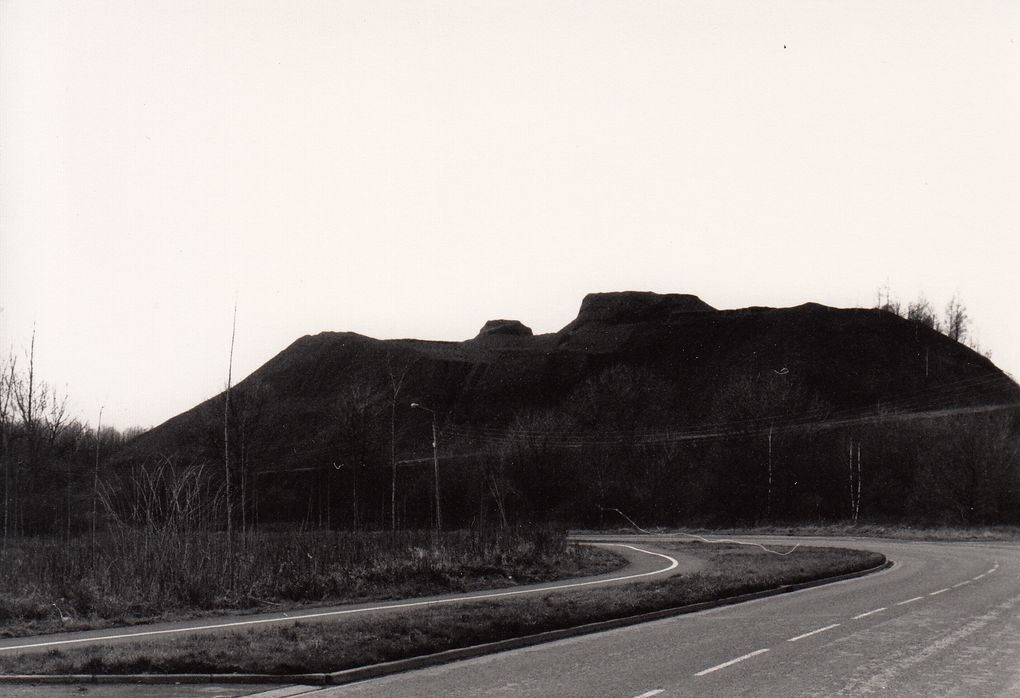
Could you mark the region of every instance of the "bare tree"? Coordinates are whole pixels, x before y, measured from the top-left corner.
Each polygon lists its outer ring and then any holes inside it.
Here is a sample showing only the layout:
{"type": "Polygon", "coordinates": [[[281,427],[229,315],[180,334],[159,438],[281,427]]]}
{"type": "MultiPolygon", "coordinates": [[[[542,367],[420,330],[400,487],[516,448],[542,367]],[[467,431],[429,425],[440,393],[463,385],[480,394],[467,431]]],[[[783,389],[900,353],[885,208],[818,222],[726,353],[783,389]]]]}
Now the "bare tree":
{"type": "Polygon", "coordinates": [[[376,432],[375,423],[378,413],[378,399],[365,386],[356,384],[349,387],[342,395],[336,407],[336,434],[337,458],[327,470],[327,487],[334,472],[345,470],[351,473],[351,523],[354,530],[359,527],[358,473],[373,459],[376,432]]]}
{"type": "Polygon", "coordinates": [[[13,401],[15,381],[16,358],[12,350],[0,368],[0,456],[3,468],[3,503],[4,507],[3,530],[3,542],[0,548],[0,559],[5,555],[8,541],[10,520],[10,465],[9,448],[10,432],[13,420],[13,401]]]}
{"type": "Polygon", "coordinates": [[[235,435],[238,448],[236,462],[238,466],[241,525],[242,532],[247,531],[250,525],[254,525],[254,511],[249,517],[249,511],[256,495],[255,488],[256,478],[251,475],[254,469],[253,452],[261,439],[260,434],[264,426],[265,409],[268,402],[268,392],[264,383],[260,379],[252,383],[250,378],[243,390],[237,390],[232,397],[235,435]]]}
{"type": "Polygon", "coordinates": [[[850,515],[851,519],[854,524],[858,522],[861,500],[862,479],[861,466],[861,444],[859,439],[855,440],[852,436],[849,443],[849,483],[850,505],[850,515]]]}
{"type": "Polygon", "coordinates": [[[914,321],[937,331],[941,331],[940,321],[936,312],[932,305],[923,294],[919,294],[918,298],[908,304],[907,311],[907,319],[914,321]]]}
{"type": "Polygon", "coordinates": [[[513,492],[513,483],[507,472],[508,461],[511,457],[508,446],[501,444],[490,448],[484,462],[484,475],[486,484],[495,504],[500,528],[504,529],[508,528],[507,501],[513,492]]]}
{"type": "Polygon", "coordinates": [[[959,342],[963,342],[966,338],[968,332],[969,322],[969,318],[966,311],[966,308],[958,294],[955,294],[948,303],[945,309],[945,326],[947,336],[959,342]]]}
{"type": "Polygon", "coordinates": [[[397,479],[396,444],[396,409],[400,393],[413,361],[405,360],[398,365],[390,354],[387,354],[386,363],[390,386],[390,445],[391,467],[391,530],[397,530],[396,503],[397,479]]]}
{"type": "Polygon", "coordinates": [[[40,428],[40,414],[46,412],[48,401],[48,388],[45,382],[36,379],[34,354],[35,340],[35,329],[33,328],[30,345],[25,357],[28,361],[27,374],[22,375],[14,374],[13,395],[22,423],[22,427],[27,444],[27,468],[23,474],[19,466],[14,469],[13,487],[15,496],[14,509],[14,522],[15,534],[25,529],[24,510],[21,500],[22,489],[31,492],[38,465],[40,428]]]}
{"type": "Polygon", "coordinates": [[[765,487],[763,512],[765,519],[769,519],[773,513],[776,491],[776,472],[777,440],[782,443],[782,430],[778,431],[780,438],[776,439],[776,428],[788,420],[804,400],[800,382],[787,367],[783,366],[753,374],[737,375],[721,386],[717,394],[713,413],[716,419],[726,424],[731,434],[736,435],[745,434],[753,438],[765,437],[764,470],[765,487]]]}
{"type": "Polygon", "coordinates": [[[96,551],[97,502],[99,495],[99,473],[100,459],[101,437],[101,425],[102,413],[104,408],[102,405],[100,408],[95,435],[96,440],[95,449],[95,461],[93,473],[93,486],[91,508],[91,546],[93,557],[95,557],[96,551]]]}
{"type": "Polygon", "coordinates": [[[233,524],[230,459],[229,438],[230,397],[232,380],[232,360],[236,330],[236,300],[234,306],[230,348],[228,364],[228,373],[225,393],[224,420],[224,465],[225,487],[225,506],[228,561],[227,559],[228,580],[229,588],[233,589],[234,575],[233,532],[233,524]]]}
{"type": "Polygon", "coordinates": [[[902,316],[902,311],[900,302],[892,296],[890,287],[888,282],[877,290],[877,303],[876,308],[892,313],[898,316],[902,316]]]}

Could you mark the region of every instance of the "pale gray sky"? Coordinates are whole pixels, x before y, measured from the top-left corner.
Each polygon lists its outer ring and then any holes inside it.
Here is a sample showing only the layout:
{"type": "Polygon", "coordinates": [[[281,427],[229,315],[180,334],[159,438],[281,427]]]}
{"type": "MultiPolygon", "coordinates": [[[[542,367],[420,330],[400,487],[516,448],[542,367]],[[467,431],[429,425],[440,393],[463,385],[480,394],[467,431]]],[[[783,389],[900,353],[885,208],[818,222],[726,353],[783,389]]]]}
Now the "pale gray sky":
{"type": "Polygon", "coordinates": [[[37,324],[37,371],[69,393],[78,414],[122,426],[157,424],[224,388],[234,293],[239,301],[235,377],[245,376],[302,334],[346,329],[381,338],[469,339],[491,317],[517,318],[540,332],[557,330],[573,318],[585,292],[632,289],[694,293],[719,308],[816,302],[839,306],[873,305],[876,288],[888,282],[904,302],[923,290],[939,308],[957,291],[968,305],[981,344],[1001,367],[1020,376],[1020,327],[1016,319],[1020,250],[1020,2],[820,2],[385,2],[215,2],[54,2],[1,0],[0,16],[0,340],[20,353],[37,324]]]}

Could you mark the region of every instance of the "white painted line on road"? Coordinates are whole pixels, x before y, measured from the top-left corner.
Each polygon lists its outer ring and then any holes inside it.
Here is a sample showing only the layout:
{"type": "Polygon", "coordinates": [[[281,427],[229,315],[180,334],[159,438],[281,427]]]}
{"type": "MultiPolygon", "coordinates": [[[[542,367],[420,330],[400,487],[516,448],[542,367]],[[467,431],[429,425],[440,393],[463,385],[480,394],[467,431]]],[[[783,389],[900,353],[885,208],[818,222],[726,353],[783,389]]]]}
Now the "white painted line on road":
{"type": "Polygon", "coordinates": [[[653,689],[634,697],[637,698],[650,698],[654,696],[658,695],[664,692],[664,689],[653,689]]]}
{"type": "Polygon", "coordinates": [[[920,597],[915,597],[910,599],[899,602],[896,604],[897,606],[901,605],[905,605],[923,599],[923,597],[919,596],[920,597]]]}
{"type": "Polygon", "coordinates": [[[977,581],[981,579],[985,576],[986,576],[987,572],[976,576],[977,577],[972,578],[972,581],[977,581]]]}
{"type": "Polygon", "coordinates": [[[996,566],[987,571],[985,574],[991,574],[995,572],[998,568],[998,566],[996,566]]]}
{"type": "Polygon", "coordinates": [[[958,588],[969,584],[972,582],[969,580],[958,583],[952,586],[952,588],[958,588]]]}
{"type": "Polygon", "coordinates": [[[45,647],[165,635],[284,622],[349,615],[377,611],[450,604],[459,602],[531,594],[610,583],[651,576],[671,571],[679,566],[679,562],[671,556],[642,549],[632,545],[616,543],[595,543],[594,545],[623,547],[670,561],[668,566],[656,570],[617,577],[562,584],[554,584],[528,589],[519,589],[473,595],[467,595],[442,599],[418,601],[351,609],[289,615],[240,621],[216,623],[178,628],[110,634],[97,634],[87,637],[41,642],[19,645],[0,647],[0,652],[45,647]]]}
{"type": "Polygon", "coordinates": [[[794,637],[787,640],[789,642],[794,642],[814,635],[840,626],[840,623],[835,623],[794,637]]]}
{"type": "Polygon", "coordinates": [[[882,607],[877,609],[859,614],[853,617],[852,619],[855,620],[861,619],[866,617],[883,611],[888,609],[886,607],[882,607]]]}
{"type": "Polygon", "coordinates": [[[935,596],[942,593],[949,591],[949,588],[943,588],[929,593],[928,595],[931,596],[935,596]]]}
{"type": "Polygon", "coordinates": [[[722,669],[769,651],[769,648],[764,648],[749,653],[731,660],[696,673],[695,676],[699,677],[722,669]]]}

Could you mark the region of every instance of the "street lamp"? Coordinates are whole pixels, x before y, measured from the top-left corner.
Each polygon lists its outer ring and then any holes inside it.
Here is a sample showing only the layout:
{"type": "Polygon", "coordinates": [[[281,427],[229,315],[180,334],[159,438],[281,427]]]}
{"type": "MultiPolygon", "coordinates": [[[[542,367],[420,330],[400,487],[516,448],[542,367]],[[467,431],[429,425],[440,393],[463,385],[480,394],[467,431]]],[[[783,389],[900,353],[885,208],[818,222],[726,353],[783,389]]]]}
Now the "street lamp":
{"type": "Polygon", "coordinates": [[[431,414],[432,436],[432,441],[434,468],[434,485],[435,507],[435,527],[436,531],[441,530],[441,521],[440,498],[437,447],[437,427],[436,414],[433,410],[418,403],[411,403],[410,407],[427,411],[431,414]]]}

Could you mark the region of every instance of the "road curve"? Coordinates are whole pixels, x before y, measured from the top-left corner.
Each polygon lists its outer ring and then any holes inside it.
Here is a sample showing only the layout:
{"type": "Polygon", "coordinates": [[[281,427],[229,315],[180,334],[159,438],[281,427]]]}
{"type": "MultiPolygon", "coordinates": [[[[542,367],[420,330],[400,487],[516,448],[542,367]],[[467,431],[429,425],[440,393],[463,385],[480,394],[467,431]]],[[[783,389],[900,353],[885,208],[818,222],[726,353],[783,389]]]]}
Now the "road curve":
{"type": "MultiPolygon", "coordinates": [[[[754,537],[760,543],[844,546],[880,551],[896,563],[891,569],[857,579],[702,612],[315,692],[315,696],[619,696],[623,698],[685,696],[1020,696],[1020,545],[1013,543],[944,543],[893,541],[878,539],[754,537]]],[[[626,539],[638,545],[670,538],[635,535],[626,539]]]]}
{"type": "Polygon", "coordinates": [[[201,633],[244,630],[260,626],[308,621],[330,621],[423,607],[551,592],[585,587],[617,584],[669,575],[700,563],[695,559],[682,566],[683,555],[669,555],[647,549],[634,542],[591,541],[591,544],[612,548],[627,560],[627,566],[608,574],[513,587],[508,589],[482,590],[468,593],[439,595],[409,600],[371,602],[324,608],[296,610],[280,613],[202,619],[198,620],[103,629],[99,630],[12,638],[0,640],[0,655],[68,648],[78,646],[149,640],[201,633]]]}

